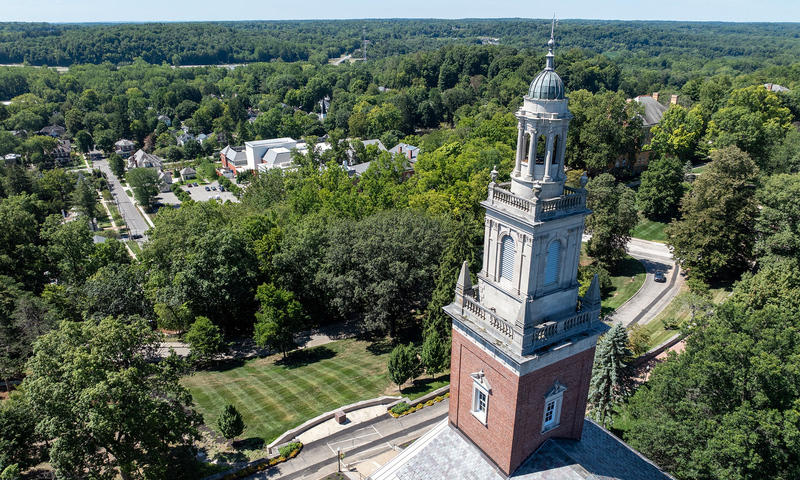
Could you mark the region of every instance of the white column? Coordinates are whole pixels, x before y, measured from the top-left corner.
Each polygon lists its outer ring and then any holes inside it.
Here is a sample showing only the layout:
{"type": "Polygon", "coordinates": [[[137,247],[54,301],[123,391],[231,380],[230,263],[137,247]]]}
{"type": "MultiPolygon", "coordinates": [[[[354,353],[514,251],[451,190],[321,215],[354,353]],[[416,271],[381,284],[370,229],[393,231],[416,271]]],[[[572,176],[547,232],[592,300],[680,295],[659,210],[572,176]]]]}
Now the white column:
{"type": "Polygon", "coordinates": [[[554,152],[553,151],[553,144],[554,134],[552,130],[547,133],[548,134],[546,142],[545,165],[544,181],[551,181],[552,179],[550,176],[550,168],[554,152]]]}
{"type": "Polygon", "coordinates": [[[524,157],[524,149],[525,147],[524,142],[525,138],[524,131],[524,124],[520,121],[518,124],[518,134],[517,147],[515,167],[512,175],[517,176],[520,174],[522,158],[524,157]]]}
{"type": "Polygon", "coordinates": [[[533,129],[530,131],[531,139],[528,158],[528,172],[527,177],[533,178],[534,167],[536,160],[536,156],[538,137],[537,129],[533,129]]]}

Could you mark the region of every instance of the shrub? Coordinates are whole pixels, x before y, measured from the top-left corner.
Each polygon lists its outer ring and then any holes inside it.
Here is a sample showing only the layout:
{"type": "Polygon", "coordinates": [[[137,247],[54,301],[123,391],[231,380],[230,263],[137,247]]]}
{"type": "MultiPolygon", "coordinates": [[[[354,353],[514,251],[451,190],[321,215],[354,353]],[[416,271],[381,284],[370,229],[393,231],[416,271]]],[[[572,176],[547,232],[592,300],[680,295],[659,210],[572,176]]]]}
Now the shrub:
{"type": "Polygon", "coordinates": [[[438,396],[433,400],[438,403],[439,401],[440,403],[443,399],[443,397],[442,396],[438,396]]]}
{"type": "Polygon", "coordinates": [[[400,415],[406,412],[410,409],[409,405],[405,402],[400,402],[400,403],[391,408],[390,411],[395,414],[400,415]]]}
{"type": "Polygon", "coordinates": [[[431,406],[435,403],[434,400],[430,400],[425,403],[425,406],[431,406]]]}
{"type": "Polygon", "coordinates": [[[674,317],[670,316],[663,319],[662,320],[662,324],[665,330],[677,330],[679,325],[678,324],[678,320],[674,317]]]}
{"type": "Polygon", "coordinates": [[[301,443],[293,442],[289,444],[279,448],[280,457],[286,458],[290,458],[296,455],[299,451],[301,447],[301,443]]]}

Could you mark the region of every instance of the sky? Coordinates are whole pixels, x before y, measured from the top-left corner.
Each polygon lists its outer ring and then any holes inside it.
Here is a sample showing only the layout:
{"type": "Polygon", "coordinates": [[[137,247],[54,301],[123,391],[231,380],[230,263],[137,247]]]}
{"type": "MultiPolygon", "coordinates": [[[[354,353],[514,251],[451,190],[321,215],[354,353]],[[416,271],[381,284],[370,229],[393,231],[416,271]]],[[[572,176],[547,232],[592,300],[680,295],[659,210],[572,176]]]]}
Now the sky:
{"type": "Polygon", "coordinates": [[[101,22],[255,20],[398,18],[551,18],[554,14],[561,19],[662,20],[691,21],[761,22],[800,22],[800,2],[796,0],[638,0],[605,1],[591,0],[564,0],[553,2],[510,0],[416,0],[394,1],[358,0],[304,0],[300,1],[252,0],[17,0],[0,0],[0,21],[41,22],[101,22]]]}

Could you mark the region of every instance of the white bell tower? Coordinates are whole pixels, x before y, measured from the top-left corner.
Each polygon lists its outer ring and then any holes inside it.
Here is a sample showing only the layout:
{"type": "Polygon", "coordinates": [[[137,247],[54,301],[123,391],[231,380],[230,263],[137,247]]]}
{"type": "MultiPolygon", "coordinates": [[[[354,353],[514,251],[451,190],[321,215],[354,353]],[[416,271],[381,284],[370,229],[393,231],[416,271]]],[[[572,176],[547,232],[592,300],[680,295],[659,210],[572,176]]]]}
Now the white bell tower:
{"type": "Polygon", "coordinates": [[[579,297],[577,274],[585,216],[591,213],[586,207],[586,177],[582,177],[580,189],[565,186],[564,155],[570,115],[562,81],[554,70],[552,33],[546,67],[532,82],[518,115],[519,131],[515,166],[509,183],[497,184],[498,171],[493,171],[487,199],[480,204],[486,209],[483,262],[476,286],[471,284],[466,261],[457,282],[454,302],[444,309],[453,321],[451,376],[450,423],[470,438],[506,475],[511,473],[551,436],[580,440],[596,340],[607,328],[600,320],[600,284],[596,275],[585,297],[579,297]]]}

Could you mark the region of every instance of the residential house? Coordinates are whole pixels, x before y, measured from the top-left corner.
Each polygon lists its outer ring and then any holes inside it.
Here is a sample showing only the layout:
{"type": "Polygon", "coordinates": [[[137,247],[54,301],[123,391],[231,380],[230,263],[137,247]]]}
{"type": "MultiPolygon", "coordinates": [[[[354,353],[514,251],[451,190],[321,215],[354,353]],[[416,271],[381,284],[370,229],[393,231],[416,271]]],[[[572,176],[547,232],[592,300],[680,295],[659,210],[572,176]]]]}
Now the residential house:
{"type": "Polygon", "coordinates": [[[190,167],[186,167],[180,171],[181,180],[186,181],[191,179],[195,179],[197,175],[196,171],[190,167]]]}
{"type": "Polygon", "coordinates": [[[52,125],[51,126],[47,126],[35,133],[38,135],[42,135],[51,136],[57,138],[65,134],[66,130],[64,127],[52,125]]]}
{"type": "Polygon", "coordinates": [[[163,122],[167,125],[167,127],[171,126],[171,120],[168,116],[164,115],[160,115],[157,119],[158,121],[163,122]]]}
{"type": "Polygon", "coordinates": [[[195,136],[190,133],[184,133],[176,137],[176,141],[178,146],[183,146],[190,140],[195,140],[195,136]]]}
{"type": "MultiPolygon", "coordinates": [[[[622,155],[609,167],[614,168],[621,169],[625,168],[639,171],[644,169],[649,163],[651,155],[651,151],[642,151],[641,147],[650,143],[652,139],[651,128],[660,122],[668,107],[659,103],[659,93],[655,92],[651,95],[642,95],[634,98],[633,101],[640,103],[644,106],[645,111],[642,117],[643,123],[642,128],[645,134],[644,139],[636,151],[635,160],[632,164],[630,158],[626,155],[622,155]]],[[[670,105],[677,104],[678,99],[678,95],[672,95],[670,101],[670,105]]]]}
{"type": "Polygon", "coordinates": [[[147,153],[140,149],[128,159],[127,168],[128,170],[136,168],[154,168],[162,171],[164,160],[155,155],[147,153]]]}
{"type": "Polygon", "coordinates": [[[170,171],[160,171],[158,178],[160,189],[162,193],[170,192],[173,181],[173,177],[170,171]]]}
{"type": "Polygon", "coordinates": [[[55,160],[63,164],[69,163],[71,159],[70,155],[72,151],[71,142],[67,140],[59,140],[58,145],[52,150],[51,154],[55,160]]]}
{"type": "Polygon", "coordinates": [[[3,157],[6,165],[13,165],[19,163],[21,156],[22,155],[14,153],[10,153],[8,154],[7,154],[3,157]]]}
{"type": "Polygon", "coordinates": [[[123,158],[127,158],[131,156],[135,149],[135,144],[133,141],[125,139],[119,139],[115,144],[115,148],[114,152],[123,158]]]}

